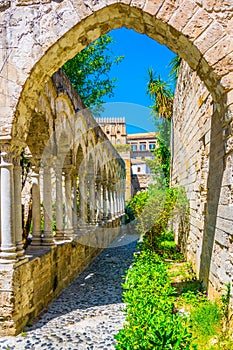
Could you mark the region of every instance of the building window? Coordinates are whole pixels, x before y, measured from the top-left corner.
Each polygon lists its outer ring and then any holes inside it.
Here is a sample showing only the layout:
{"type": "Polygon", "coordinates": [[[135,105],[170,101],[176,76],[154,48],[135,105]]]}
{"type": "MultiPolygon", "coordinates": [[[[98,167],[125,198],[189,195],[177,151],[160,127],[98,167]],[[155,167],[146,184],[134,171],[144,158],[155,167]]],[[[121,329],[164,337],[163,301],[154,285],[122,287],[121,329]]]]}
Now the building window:
{"type": "Polygon", "coordinates": [[[131,147],[132,151],[137,151],[137,145],[136,144],[132,144],[131,147]]]}
{"type": "Polygon", "coordinates": [[[139,167],[137,167],[137,172],[141,172],[141,168],[139,167]]]}
{"type": "Polygon", "coordinates": [[[146,145],[147,144],[143,143],[141,144],[140,145],[140,151],[145,151],[146,149],[146,145]]]}
{"type": "Polygon", "coordinates": [[[150,143],[149,145],[149,149],[152,150],[156,149],[155,148],[155,143],[150,143]]]}

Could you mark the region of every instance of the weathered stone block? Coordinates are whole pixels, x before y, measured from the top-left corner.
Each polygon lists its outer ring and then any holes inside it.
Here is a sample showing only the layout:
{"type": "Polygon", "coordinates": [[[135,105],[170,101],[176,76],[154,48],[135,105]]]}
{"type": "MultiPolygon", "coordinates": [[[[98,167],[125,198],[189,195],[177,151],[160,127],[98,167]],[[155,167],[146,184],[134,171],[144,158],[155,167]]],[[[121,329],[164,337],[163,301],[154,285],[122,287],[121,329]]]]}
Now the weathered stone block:
{"type": "Polygon", "coordinates": [[[5,0],[1,0],[0,3],[0,11],[3,10],[4,10],[11,6],[11,1],[5,0]]]}

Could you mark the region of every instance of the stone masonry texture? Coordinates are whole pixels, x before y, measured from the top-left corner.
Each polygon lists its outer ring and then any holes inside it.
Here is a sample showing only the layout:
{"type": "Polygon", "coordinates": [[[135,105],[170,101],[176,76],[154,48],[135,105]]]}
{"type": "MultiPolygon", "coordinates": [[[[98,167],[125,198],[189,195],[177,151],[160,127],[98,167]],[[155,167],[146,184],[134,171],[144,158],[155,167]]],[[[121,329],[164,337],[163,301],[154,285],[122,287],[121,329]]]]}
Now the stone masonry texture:
{"type": "Polygon", "coordinates": [[[195,72],[193,71],[183,61],[175,95],[172,146],[172,184],[181,186],[185,189],[189,203],[189,232],[181,232],[182,222],[176,222],[177,234],[177,240],[181,242],[185,239],[184,250],[188,259],[192,261],[201,279],[207,288],[209,295],[213,297],[218,296],[224,291],[227,283],[232,285],[233,273],[232,248],[233,220],[233,199],[232,195],[233,173],[233,151],[231,146],[227,147],[231,139],[231,132],[229,125],[221,119],[211,95],[195,72]]]}

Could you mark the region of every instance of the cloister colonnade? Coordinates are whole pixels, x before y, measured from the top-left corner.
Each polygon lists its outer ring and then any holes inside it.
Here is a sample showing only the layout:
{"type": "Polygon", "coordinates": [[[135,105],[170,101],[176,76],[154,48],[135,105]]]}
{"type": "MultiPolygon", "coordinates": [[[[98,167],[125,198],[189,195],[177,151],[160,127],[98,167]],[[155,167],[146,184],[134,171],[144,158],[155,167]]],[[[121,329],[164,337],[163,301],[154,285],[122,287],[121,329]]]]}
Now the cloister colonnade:
{"type": "Polygon", "coordinates": [[[97,225],[102,225],[123,215],[124,211],[124,180],[125,174],[124,163],[93,118],[88,110],[86,110],[75,90],[71,87],[64,73],[60,70],[46,83],[44,91],[39,96],[35,115],[30,127],[27,141],[23,148],[21,144],[12,143],[12,146],[3,144],[1,151],[2,158],[1,167],[1,205],[2,209],[1,226],[1,237],[0,260],[1,264],[18,263],[25,259],[22,243],[21,210],[21,170],[20,159],[25,147],[29,155],[32,171],[29,175],[31,179],[32,203],[32,245],[51,245],[56,240],[62,240],[81,236],[87,230],[89,225],[93,228],[97,225]],[[41,203],[43,203],[43,230],[41,230],[41,203]],[[56,234],[52,231],[55,225],[56,234]],[[40,177],[43,181],[40,187],[40,177]],[[54,216],[52,211],[54,202],[54,216]]]}
{"type": "Polygon", "coordinates": [[[24,325],[32,311],[34,316],[43,308],[60,289],[102,249],[108,245],[118,232],[117,228],[121,223],[124,216],[125,190],[125,169],[124,162],[82,102],[63,72],[59,70],[47,82],[38,96],[38,100],[25,142],[16,139],[10,143],[1,143],[1,212],[0,257],[1,293],[3,302],[0,306],[1,329],[0,334],[13,334],[24,325]],[[24,197],[24,218],[30,216],[30,205],[31,211],[32,230],[30,246],[24,251],[23,243],[27,245],[28,237],[23,238],[21,201],[24,197]],[[36,270],[36,262],[38,251],[47,252],[47,246],[52,257],[60,244],[60,260],[54,263],[41,261],[41,268],[36,270]],[[23,307],[23,301],[27,295],[31,279],[35,284],[28,307],[23,307]],[[15,291],[14,275],[19,285],[18,301],[10,302],[15,291]],[[45,276],[44,280],[45,284],[38,296],[38,279],[40,284],[43,272],[45,276]],[[20,278],[15,276],[13,272],[23,274],[26,282],[24,287],[20,278]],[[51,295],[47,296],[46,286],[51,279],[51,295]],[[71,247],[76,246],[75,259],[71,248],[65,246],[71,241],[71,247]],[[22,179],[25,184],[22,191],[22,179]],[[74,259],[73,266],[69,259],[74,259]],[[28,275],[25,270],[32,270],[28,275]]]}

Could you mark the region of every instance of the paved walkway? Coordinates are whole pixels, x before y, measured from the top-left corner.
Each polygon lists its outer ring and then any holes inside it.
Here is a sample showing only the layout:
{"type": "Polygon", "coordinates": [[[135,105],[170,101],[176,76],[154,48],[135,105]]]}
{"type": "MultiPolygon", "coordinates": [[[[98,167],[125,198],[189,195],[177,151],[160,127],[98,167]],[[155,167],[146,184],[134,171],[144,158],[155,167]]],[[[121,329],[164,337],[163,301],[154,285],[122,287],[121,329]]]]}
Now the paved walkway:
{"type": "Polygon", "coordinates": [[[116,241],[107,249],[98,256],[85,271],[72,282],[70,286],[63,291],[49,306],[45,313],[30,327],[16,337],[6,337],[0,338],[0,349],[15,350],[27,349],[31,350],[52,349],[65,349],[86,350],[97,349],[106,350],[114,349],[114,336],[122,326],[124,319],[124,315],[122,312],[124,305],[121,300],[122,290],[121,285],[122,281],[122,277],[132,262],[133,256],[136,246],[136,236],[131,234],[122,237],[116,241]]]}

